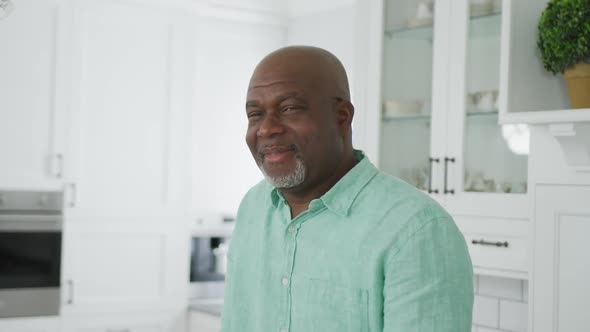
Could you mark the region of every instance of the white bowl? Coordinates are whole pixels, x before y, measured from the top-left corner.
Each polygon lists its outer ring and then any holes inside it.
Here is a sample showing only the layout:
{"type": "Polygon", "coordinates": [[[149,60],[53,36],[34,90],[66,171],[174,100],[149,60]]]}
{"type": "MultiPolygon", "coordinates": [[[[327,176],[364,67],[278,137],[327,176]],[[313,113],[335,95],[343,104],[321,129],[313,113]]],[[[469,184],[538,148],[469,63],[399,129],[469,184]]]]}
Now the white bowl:
{"type": "Polygon", "coordinates": [[[386,100],[383,104],[383,116],[386,118],[414,115],[418,114],[422,111],[423,101],[415,100],[386,100]]]}

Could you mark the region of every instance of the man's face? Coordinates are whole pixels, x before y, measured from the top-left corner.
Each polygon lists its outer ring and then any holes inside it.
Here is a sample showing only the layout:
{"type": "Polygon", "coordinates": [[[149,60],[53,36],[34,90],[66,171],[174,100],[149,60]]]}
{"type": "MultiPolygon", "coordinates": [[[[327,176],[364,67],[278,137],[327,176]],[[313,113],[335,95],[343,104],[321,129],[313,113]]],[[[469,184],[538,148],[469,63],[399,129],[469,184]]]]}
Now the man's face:
{"type": "Polygon", "coordinates": [[[318,81],[302,73],[279,70],[273,71],[261,69],[257,71],[251,81],[247,97],[246,110],[248,125],[246,141],[252,154],[265,176],[276,188],[304,188],[319,182],[330,175],[337,165],[338,156],[343,150],[343,140],[339,133],[334,106],[336,101],[332,96],[326,95],[321,87],[316,86],[318,81]]]}

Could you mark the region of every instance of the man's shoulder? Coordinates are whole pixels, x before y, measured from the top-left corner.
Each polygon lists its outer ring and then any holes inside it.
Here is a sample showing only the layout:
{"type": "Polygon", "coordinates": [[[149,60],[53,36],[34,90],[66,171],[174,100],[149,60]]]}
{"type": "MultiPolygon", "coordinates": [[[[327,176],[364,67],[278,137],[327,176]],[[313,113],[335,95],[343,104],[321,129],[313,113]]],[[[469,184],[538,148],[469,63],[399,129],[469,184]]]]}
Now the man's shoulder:
{"type": "Polygon", "coordinates": [[[255,185],[250,188],[244,196],[242,202],[254,199],[258,200],[262,197],[266,197],[270,198],[271,193],[274,188],[264,179],[260,181],[255,185]]]}
{"type": "Polygon", "coordinates": [[[362,209],[372,208],[380,211],[385,216],[394,217],[399,221],[406,219],[421,220],[425,222],[429,220],[441,218],[451,218],[450,216],[438,202],[422,191],[400,179],[380,171],[376,175],[359,194],[357,208],[362,209]]]}

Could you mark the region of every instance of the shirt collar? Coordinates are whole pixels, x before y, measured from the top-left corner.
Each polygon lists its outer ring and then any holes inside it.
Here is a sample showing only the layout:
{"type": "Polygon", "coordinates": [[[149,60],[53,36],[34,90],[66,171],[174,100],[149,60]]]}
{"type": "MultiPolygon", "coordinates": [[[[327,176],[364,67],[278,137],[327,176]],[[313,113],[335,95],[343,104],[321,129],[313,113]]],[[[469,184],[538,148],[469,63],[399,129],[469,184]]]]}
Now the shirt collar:
{"type": "MultiPolygon", "coordinates": [[[[360,192],[364,187],[378,172],[377,168],[373,165],[361,150],[354,150],[355,157],[359,162],[350,170],[327,192],[318,199],[330,210],[345,216],[349,214],[350,207],[360,192]]],[[[285,199],[278,189],[274,188],[271,191],[271,201],[275,208],[279,203],[285,199]]]]}

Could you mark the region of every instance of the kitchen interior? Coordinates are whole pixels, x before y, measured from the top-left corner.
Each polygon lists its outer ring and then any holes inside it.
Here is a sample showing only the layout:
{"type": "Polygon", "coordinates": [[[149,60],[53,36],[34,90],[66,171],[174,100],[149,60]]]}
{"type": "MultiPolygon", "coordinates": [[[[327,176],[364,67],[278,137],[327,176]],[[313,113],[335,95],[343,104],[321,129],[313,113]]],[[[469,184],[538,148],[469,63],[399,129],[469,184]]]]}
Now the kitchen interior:
{"type": "Polygon", "coordinates": [[[326,48],[340,58],[348,72],[355,108],[353,143],[384,171],[399,177],[431,196],[450,212],[466,238],[474,268],[473,332],[590,331],[590,263],[587,237],[590,227],[590,108],[572,108],[564,80],[545,71],[537,51],[537,25],[548,0],[298,0],[0,0],[0,279],[0,332],[219,332],[227,258],[236,211],[244,193],[263,178],[244,142],[246,123],[244,104],[249,77],[260,58],[281,46],[306,44],[326,48]]]}

